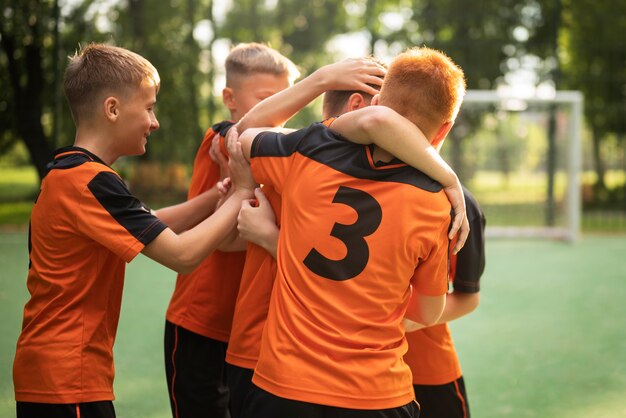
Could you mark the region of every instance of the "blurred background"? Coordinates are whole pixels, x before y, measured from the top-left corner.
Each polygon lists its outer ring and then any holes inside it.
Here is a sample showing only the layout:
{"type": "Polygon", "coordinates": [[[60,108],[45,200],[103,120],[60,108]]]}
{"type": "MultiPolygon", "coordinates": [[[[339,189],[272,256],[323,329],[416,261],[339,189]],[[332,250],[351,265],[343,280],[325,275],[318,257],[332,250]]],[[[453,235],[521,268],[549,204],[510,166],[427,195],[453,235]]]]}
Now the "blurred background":
{"type": "MultiPolygon", "coordinates": [[[[134,50],[149,59],[159,70],[162,84],[156,109],[161,128],[151,136],[146,156],[121,159],[114,165],[135,193],[154,208],[185,199],[193,158],[207,127],[229,116],[220,99],[224,85],[223,62],[231,46],[241,42],[266,42],[293,60],[305,76],[317,68],[340,59],[372,54],[386,62],[409,46],[424,45],[442,50],[464,69],[470,90],[442,153],[483,206],[488,222],[487,261],[481,306],[476,313],[453,324],[474,417],[588,417],[605,418],[626,417],[626,303],[626,35],[626,2],[619,0],[129,0],[0,0],[0,318],[0,416],[12,416],[14,409],[11,366],[26,293],[28,219],[44,168],[55,148],[73,143],[74,127],[60,87],[68,56],[88,42],[107,42],[134,50]]],[[[120,417],[165,417],[169,416],[161,350],[164,312],[173,288],[174,273],[141,256],[129,266],[116,350],[118,411],[120,417]]],[[[319,99],[289,122],[290,127],[302,127],[322,118],[319,99]]]]}
{"type": "MultiPolygon", "coordinates": [[[[191,163],[206,128],[228,116],[220,98],[224,86],[223,61],[231,46],[239,42],[264,41],[292,59],[306,75],[321,66],[343,58],[374,54],[385,62],[411,45],[425,45],[442,50],[465,70],[469,89],[497,91],[489,101],[473,100],[469,94],[443,153],[492,216],[490,226],[566,226],[573,221],[588,231],[626,231],[626,36],[626,4],[621,0],[411,0],[235,0],[126,0],[68,0],[64,1],[0,0],[0,224],[24,225],[42,172],[54,148],[72,143],[74,128],[61,89],[64,67],[79,45],[94,41],[108,42],[140,52],[158,68],[162,81],[157,114],[161,127],[152,137],[145,157],[120,160],[115,166],[137,194],[154,207],[185,198],[191,163]],[[581,92],[572,101],[553,101],[560,90],[581,92]],[[576,212],[581,219],[568,220],[576,212]],[[580,145],[570,142],[580,136],[580,145]]],[[[302,127],[321,118],[319,101],[299,114],[288,126],[302,127]]]]}

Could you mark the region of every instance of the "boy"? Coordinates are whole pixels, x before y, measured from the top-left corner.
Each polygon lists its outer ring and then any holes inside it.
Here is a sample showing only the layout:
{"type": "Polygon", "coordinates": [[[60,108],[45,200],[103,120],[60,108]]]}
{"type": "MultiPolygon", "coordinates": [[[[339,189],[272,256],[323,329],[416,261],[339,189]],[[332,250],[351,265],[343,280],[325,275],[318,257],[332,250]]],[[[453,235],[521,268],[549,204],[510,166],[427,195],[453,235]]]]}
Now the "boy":
{"type": "Polygon", "coordinates": [[[415,324],[409,324],[406,329],[409,349],[404,358],[411,369],[416,399],[421,406],[421,418],[470,418],[470,411],[464,381],[457,355],[447,322],[460,318],[474,311],[479,303],[479,282],[485,266],[485,246],[484,237],[485,219],[479,205],[470,192],[464,189],[468,219],[471,229],[465,245],[459,253],[450,257],[450,276],[453,286],[453,291],[447,294],[444,312],[436,325],[424,328],[415,324]]]}
{"type": "MultiPolygon", "coordinates": [[[[434,323],[441,313],[445,299],[450,206],[439,184],[402,163],[380,148],[363,147],[347,143],[322,125],[314,124],[309,128],[287,135],[247,130],[240,139],[246,156],[251,154],[252,168],[258,182],[274,186],[283,197],[282,222],[278,247],[278,270],[253,381],[255,385],[247,400],[243,415],[247,417],[296,416],[416,416],[418,412],[414,399],[410,371],[401,359],[406,346],[401,320],[404,315],[425,324],[434,323]]],[[[401,55],[391,64],[380,93],[373,101],[396,110],[412,122],[383,124],[394,111],[379,105],[375,112],[355,111],[338,118],[332,127],[354,140],[369,144],[379,130],[403,134],[404,130],[419,135],[419,127],[435,146],[442,141],[451,127],[461,102],[465,86],[462,71],[442,54],[422,47],[401,55]]],[[[394,134],[380,141],[399,155],[403,152],[392,145],[394,134]]],[[[238,151],[237,143],[229,139],[229,150],[238,151]]]]}
{"type": "MultiPolygon", "coordinates": [[[[172,414],[176,418],[209,416],[218,418],[229,416],[228,407],[229,400],[224,371],[224,358],[229,337],[234,307],[245,256],[245,252],[234,252],[230,253],[215,251],[202,262],[199,267],[189,274],[179,275],[166,315],[164,350],[166,374],[172,414]]],[[[273,49],[259,43],[245,43],[233,47],[226,60],[226,85],[222,94],[223,101],[230,113],[231,121],[225,121],[214,125],[208,129],[196,156],[188,196],[189,200],[211,188],[223,177],[219,164],[209,156],[213,139],[216,135],[223,134],[258,102],[290,86],[300,73],[292,62],[273,49]]]]}
{"type": "MultiPolygon", "coordinates": [[[[244,401],[252,385],[251,380],[260,347],[261,337],[276,269],[276,248],[275,244],[277,231],[273,221],[275,212],[279,219],[281,202],[280,196],[269,186],[265,186],[257,197],[264,203],[262,209],[267,207],[272,219],[270,234],[276,229],[274,237],[258,245],[251,243],[247,244],[246,257],[234,314],[230,339],[226,357],[228,382],[231,396],[230,409],[233,418],[239,418],[244,401]]],[[[326,115],[336,114],[327,112],[343,112],[356,109],[368,104],[382,82],[384,67],[371,59],[350,59],[323,67],[294,86],[282,92],[272,100],[254,107],[236,126],[242,130],[255,124],[282,124],[297,111],[320,94],[330,88],[343,88],[351,90],[330,90],[324,97],[323,109],[326,115]],[[359,88],[366,89],[368,91],[354,90],[359,88]],[[377,84],[368,85],[369,81],[377,84]],[[265,109],[269,111],[266,116],[265,109]]],[[[251,233],[264,235],[252,219],[251,233]]]]}
{"type": "MultiPolygon", "coordinates": [[[[112,382],[114,375],[112,351],[120,309],[125,265],[140,252],[168,267],[181,272],[191,272],[232,229],[242,200],[251,197],[254,184],[247,174],[245,161],[236,152],[229,163],[235,186],[234,193],[213,215],[178,236],[129,192],[122,180],[110,166],[121,156],[143,155],[149,134],[160,127],[153,111],[160,83],[158,72],[146,59],[126,49],[100,44],[90,44],[72,57],[65,72],[64,89],[76,126],[75,145],[58,150],[41,187],[31,215],[29,244],[30,262],[27,283],[31,296],[24,309],[23,327],[17,345],[13,373],[18,417],[114,417],[112,382]]],[[[165,211],[165,217],[177,218],[187,205],[165,211]]],[[[179,222],[179,227],[184,230],[192,225],[179,222]]]]}

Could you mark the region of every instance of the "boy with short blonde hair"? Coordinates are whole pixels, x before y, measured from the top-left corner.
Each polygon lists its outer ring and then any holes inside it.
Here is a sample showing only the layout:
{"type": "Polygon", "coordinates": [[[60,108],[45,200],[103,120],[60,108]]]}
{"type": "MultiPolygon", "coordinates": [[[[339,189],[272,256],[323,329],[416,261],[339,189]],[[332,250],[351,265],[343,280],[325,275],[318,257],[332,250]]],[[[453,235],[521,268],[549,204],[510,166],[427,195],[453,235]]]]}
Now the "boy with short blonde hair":
{"type": "MultiPolygon", "coordinates": [[[[203,416],[228,417],[229,394],[225,372],[225,357],[227,344],[229,340],[234,308],[245,257],[245,251],[231,252],[214,251],[192,273],[179,275],[166,315],[165,336],[165,367],[172,414],[176,418],[203,416]]],[[[297,68],[290,60],[268,46],[257,43],[243,43],[233,47],[226,60],[226,85],[222,93],[223,102],[230,112],[230,119],[214,125],[207,130],[195,157],[188,198],[191,199],[214,187],[226,174],[211,150],[213,139],[225,134],[232,125],[238,121],[258,102],[290,86],[299,75],[297,68]]]]}
{"type": "Polygon", "coordinates": [[[242,200],[251,196],[253,184],[241,155],[232,155],[230,166],[236,189],[229,199],[210,217],[200,222],[207,214],[206,208],[215,204],[219,193],[207,193],[182,205],[165,209],[161,219],[130,193],[121,177],[110,167],[119,157],[144,154],[149,134],[160,127],[154,112],[159,84],[158,72],[146,59],[126,49],[102,44],[89,44],[71,58],[65,76],[65,91],[76,125],[75,145],[57,150],[45,176],[31,214],[29,249],[30,262],[27,282],[30,298],[24,309],[23,327],[17,343],[13,373],[18,418],[87,416],[97,418],[115,418],[113,403],[113,347],[120,311],[125,265],[140,252],[160,263],[179,272],[191,272],[223,239],[232,228],[242,200]],[[176,230],[168,228],[170,221],[176,230]]]}

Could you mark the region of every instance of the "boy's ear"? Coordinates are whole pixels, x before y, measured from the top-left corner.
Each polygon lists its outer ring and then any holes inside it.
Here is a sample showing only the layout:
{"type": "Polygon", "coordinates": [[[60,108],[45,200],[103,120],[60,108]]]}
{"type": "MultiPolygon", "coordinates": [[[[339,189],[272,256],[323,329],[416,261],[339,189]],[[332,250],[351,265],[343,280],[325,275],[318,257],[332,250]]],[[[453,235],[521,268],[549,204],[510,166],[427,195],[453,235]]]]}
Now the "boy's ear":
{"type": "Polygon", "coordinates": [[[229,110],[230,111],[236,110],[236,107],[235,100],[232,88],[228,87],[225,87],[222,92],[222,99],[224,104],[229,110]]]}
{"type": "Polygon", "coordinates": [[[444,140],[450,131],[454,123],[453,121],[448,121],[441,125],[439,129],[435,135],[431,143],[433,147],[437,148],[441,146],[444,140]]]}
{"type": "Polygon", "coordinates": [[[381,95],[377,94],[374,96],[373,97],[371,101],[371,105],[378,105],[379,103],[379,96],[381,95]]]}
{"type": "Polygon", "coordinates": [[[115,122],[119,115],[119,101],[115,96],[110,96],[106,98],[103,103],[105,116],[108,121],[115,122]]]}
{"type": "Polygon", "coordinates": [[[368,104],[362,94],[358,93],[354,93],[348,98],[347,107],[347,111],[351,111],[359,109],[367,106],[368,104]]]}

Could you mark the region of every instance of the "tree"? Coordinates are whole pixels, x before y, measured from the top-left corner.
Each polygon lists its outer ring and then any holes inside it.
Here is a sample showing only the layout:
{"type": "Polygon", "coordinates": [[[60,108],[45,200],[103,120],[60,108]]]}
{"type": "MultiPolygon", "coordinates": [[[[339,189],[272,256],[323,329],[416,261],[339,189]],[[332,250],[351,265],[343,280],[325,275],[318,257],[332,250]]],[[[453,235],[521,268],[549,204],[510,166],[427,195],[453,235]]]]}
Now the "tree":
{"type": "Polygon", "coordinates": [[[616,0],[608,0],[601,2],[595,2],[588,0],[563,0],[563,28],[560,38],[562,53],[559,57],[562,61],[564,86],[582,91],[585,98],[585,115],[591,129],[593,144],[593,154],[597,176],[597,189],[606,191],[605,174],[605,163],[602,153],[602,144],[611,134],[618,135],[623,145],[626,132],[626,124],[623,119],[626,111],[626,42],[623,35],[626,31],[626,15],[623,11],[623,2],[616,0]]]}
{"type": "Polygon", "coordinates": [[[46,104],[44,100],[46,91],[50,91],[47,79],[49,75],[45,61],[45,43],[50,43],[50,33],[54,23],[47,16],[52,16],[52,2],[42,2],[30,0],[3,2],[2,7],[3,18],[0,22],[0,42],[3,53],[2,62],[9,72],[0,78],[2,89],[7,96],[3,98],[0,104],[4,109],[0,134],[4,148],[20,138],[24,141],[32,161],[36,168],[40,178],[44,177],[46,164],[52,159],[52,148],[42,122],[46,104]]]}

